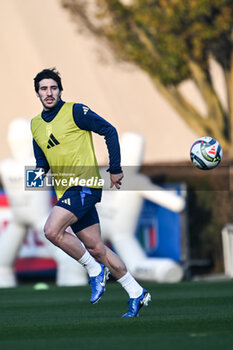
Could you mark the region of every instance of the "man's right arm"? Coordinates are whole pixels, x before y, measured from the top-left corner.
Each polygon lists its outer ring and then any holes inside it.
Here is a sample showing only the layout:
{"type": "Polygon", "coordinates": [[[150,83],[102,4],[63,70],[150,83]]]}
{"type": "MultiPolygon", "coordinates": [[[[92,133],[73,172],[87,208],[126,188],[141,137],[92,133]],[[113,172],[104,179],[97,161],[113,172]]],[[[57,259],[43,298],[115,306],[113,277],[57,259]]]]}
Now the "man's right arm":
{"type": "Polygon", "coordinates": [[[39,146],[35,140],[33,138],[33,148],[34,154],[36,161],[36,167],[37,169],[40,168],[44,169],[45,174],[46,173],[48,172],[50,167],[48,162],[44,154],[44,153],[39,146]]]}

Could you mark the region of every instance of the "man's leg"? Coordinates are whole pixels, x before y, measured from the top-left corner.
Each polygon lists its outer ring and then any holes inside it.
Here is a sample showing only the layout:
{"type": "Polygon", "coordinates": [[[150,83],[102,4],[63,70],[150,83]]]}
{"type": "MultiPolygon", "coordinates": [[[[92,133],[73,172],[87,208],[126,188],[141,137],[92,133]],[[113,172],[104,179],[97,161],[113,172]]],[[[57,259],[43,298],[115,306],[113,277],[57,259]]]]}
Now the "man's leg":
{"type": "Polygon", "coordinates": [[[84,254],[86,250],[85,249],[78,238],[70,233],[66,231],[66,228],[76,222],[78,218],[74,214],[67,210],[59,206],[55,206],[52,211],[47,220],[45,225],[44,230],[46,238],[52,242],[52,243],[60,248],[73,258],[78,261],[84,254]]]}
{"type": "Polygon", "coordinates": [[[96,277],[100,275],[99,279],[104,286],[98,289],[99,285],[92,284],[92,292],[93,290],[91,301],[93,304],[99,300],[105,289],[105,284],[107,276],[108,271],[95,260],[89,253],[82,244],[78,238],[78,237],[66,231],[66,228],[77,222],[77,217],[72,213],[64,208],[59,206],[55,206],[52,211],[45,225],[44,230],[46,238],[76,260],[83,266],[84,266],[90,278],[91,277],[96,277]]]}
{"type": "Polygon", "coordinates": [[[140,309],[143,305],[147,305],[151,298],[150,294],[146,290],[142,288],[129,272],[128,272],[126,267],[122,260],[111,250],[105,246],[101,238],[100,229],[100,224],[95,224],[88,227],[77,233],[78,236],[92,256],[99,262],[108,267],[111,273],[122,286],[126,291],[129,295],[129,311],[122,317],[133,317],[137,316],[140,309]]]}
{"type": "Polygon", "coordinates": [[[127,270],[125,265],[121,259],[111,250],[105,246],[102,240],[100,232],[100,224],[95,224],[88,227],[77,233],[77,235],[91,255],[99,262],[109,268],[111,274],[118,280],[126,274],[127,270]]]}

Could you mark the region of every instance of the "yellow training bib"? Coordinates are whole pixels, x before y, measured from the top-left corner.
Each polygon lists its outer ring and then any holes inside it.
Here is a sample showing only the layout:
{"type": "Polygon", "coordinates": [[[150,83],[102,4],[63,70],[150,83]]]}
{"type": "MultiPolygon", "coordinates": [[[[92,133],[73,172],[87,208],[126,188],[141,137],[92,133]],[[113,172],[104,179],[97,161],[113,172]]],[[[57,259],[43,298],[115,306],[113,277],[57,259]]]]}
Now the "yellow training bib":
{"type": "Polygon", "coordinates": [[[53,181],[58,200],[60,199],[66,190],[71,187],[76,185],[98,188],[102,188],[102,183],[95,154],[91,132],[79,128],[74,121],[73,116],[73,103],[68,102],[63,105],[54,119],[50,122],[45,122],[40,114],[32,119],[31,127],[33,136],[38,145],[44,153],[47,160],[50,166],[51,171],[53,175],[53,181]]]}

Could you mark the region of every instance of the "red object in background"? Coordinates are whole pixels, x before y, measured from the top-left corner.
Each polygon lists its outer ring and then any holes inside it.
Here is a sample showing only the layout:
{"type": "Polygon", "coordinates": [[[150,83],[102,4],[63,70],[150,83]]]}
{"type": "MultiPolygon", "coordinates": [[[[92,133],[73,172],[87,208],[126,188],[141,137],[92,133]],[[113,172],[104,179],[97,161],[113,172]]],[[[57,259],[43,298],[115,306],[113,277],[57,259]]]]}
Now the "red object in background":
{"type": "Polygon", "coordinates": [[[4,192],[0,193],[0,207],[9,207],[9,202],[5,194],[3,193],[4,192]]]}
{"type": "Polygon", "coordinates": [[[53,259],[49,258],[40,258],[33,257],[29,258],[18,258],[16,262],[14,268],[16,272],[17,273],[40,272],[43,270],[55,270],[57,267],[56,263],[53,259]]]}
{"type": "Polygon", "coordinates": [[[158,240],[157,233],[155,227],[151,226],[149,229],[149,244],[151,251],[153,248],[153,251],[158,244],[158,240]]]}

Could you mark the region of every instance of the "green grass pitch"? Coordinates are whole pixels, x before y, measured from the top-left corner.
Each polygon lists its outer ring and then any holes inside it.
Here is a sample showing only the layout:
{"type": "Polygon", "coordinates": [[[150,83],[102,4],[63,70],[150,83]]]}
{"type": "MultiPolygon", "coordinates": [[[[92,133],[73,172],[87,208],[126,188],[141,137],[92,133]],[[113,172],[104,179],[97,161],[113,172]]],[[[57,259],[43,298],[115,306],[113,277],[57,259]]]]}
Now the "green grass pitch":
{"type": "Polygon", "coordinates": [[[123,349],[188,350],[192,349],[205,350],[227,350],[233,349],[233,281],[222,281],[220,282],[185,282],[174,284],[167,284],[145,283],[144,286],[151,292],[152,302],[141,310],[140,317],[131,319],[122,319],[121,315],[127,311],[127,295],[117,283],[109,282],[104,296],[98,304],[93,305],[89,304],[90,287],[57,287],[52,285],[48,290],[35,291],[32,285],[22,285],[14,289],[0,289],[0,350],[19,349],[26,350],[49,349],[47,350],[91,349],[100,350],[104,349],[115,350],[123,349]]]}

